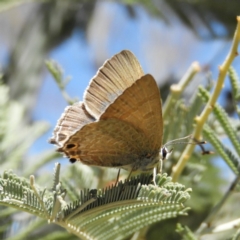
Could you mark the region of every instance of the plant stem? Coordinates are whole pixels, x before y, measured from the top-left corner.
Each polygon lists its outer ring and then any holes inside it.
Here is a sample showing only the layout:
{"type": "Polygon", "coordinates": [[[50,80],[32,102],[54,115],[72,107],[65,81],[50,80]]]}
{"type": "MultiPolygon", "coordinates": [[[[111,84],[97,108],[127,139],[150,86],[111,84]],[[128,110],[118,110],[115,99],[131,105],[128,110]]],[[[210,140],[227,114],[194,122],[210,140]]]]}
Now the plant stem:
{"type": "MultiPolygon", "coordinates": [[[[219,68],[219,73],[217,82],[214,90],[209,100],[200,116],[195,117],[196,127],[193,136],[194,139],[199,140],[200,138],[204,123],[207,121],[208,117],[212,111],[217,100],[222,90],[224,82],[224,80],[227,74],[229,68],[234,59],[238,54],[237,50],[239,41],[240,41],[240,16],[238,16],[237,19],[238,24],[234,35],[232,46],[228,55],[223,63],[219,68]]],[[[193,151],[195,146],[193,145],[188,145],[185,149],[180,159],[172,171],[172,176],[174,183],[178,178],[183,170],[193,151]]]]}
{"type": "Polygon", "coordinates": [[[172,106],[174,103],[179,97],[191,80],[192,80],[196,73],[200,71],[200,66],[198,62],[193,62],[187,71],[178,84],[173,84],[170,88],[171,93],[169,95],[167,98],[163,107],[163,119],[166,119],[172,106]]]}

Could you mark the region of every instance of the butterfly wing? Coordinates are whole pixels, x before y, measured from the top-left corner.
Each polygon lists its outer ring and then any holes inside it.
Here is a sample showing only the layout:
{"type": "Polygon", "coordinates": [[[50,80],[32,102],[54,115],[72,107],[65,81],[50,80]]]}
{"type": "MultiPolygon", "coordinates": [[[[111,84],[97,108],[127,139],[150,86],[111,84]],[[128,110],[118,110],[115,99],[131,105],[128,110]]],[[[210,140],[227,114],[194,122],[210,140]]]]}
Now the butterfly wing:
{"type": "Polygon", "coordinates": [[[85,125],[95,121],[95,119],[87,112],[83,103],[84,102],[78,102],[74,104],[65,108],[64,113],[63,113],[58,121],[56,126],[54,130],[52,138],[48,141],[52,144],[56,144],[60,147],[62,147],[69,138],[72,135],[78,131],[85,125]]]}
{"type": "Polygon", "coordinates": [[[67,155],[70,159],[79,160],[85,164],[92,165],[118,167],[122,166],[133,165],[138,161],[148,156],[158,155],[159,150],[161,146],[162,136],[162,121],[161,104],[159,91],[155,81],[151,75],[145,75],[124,91],[106,110],[98,122],[88,124],[70,137],[63,147],[59,150],[67,155]]]}
{"type": "Polygon", "coordinates": [[[147,74],[138,80],[130,87],[124,91],[122,95],[117,98],[106,110],[100,118],[102,120],[114,118],[121,120],[130,124],[135,128],[144,133],[145,137],[145,141],[149,143],[150,151],[159,150],[162,144],[163,126],[162,113],[160,93],[157,85],[154,79],[151,75],[147,74]]]}
{"type": "Polygon", "coordinates": [[[123,50],[104,63],[104,64],[90,82],[89,86],[84,93],[84,102],[75,103],[74,105],[66,107],[64,112],[58,121],[53,133],[53,137],[48,141],[61,147],[62,147],[68,138],[82,128],[86,124],[96,121],[110,104],[127,88],[143,75],[142,69],[136,57],[128,50],[123,50]]]}
{"type": "Polygon", "coordinates": [[[115,119],[111,119],[107,120],[101,120],[97,122],[91,123],[85,126],[79,131],[69,138],[65,145],[57,151],[64,152],[70,159],[70,161],[80,160],[83,164],[110,167],[120,167],[125,166],[131,164],[140,157],[143,153],[145,137],[143,134],[138,132],[135,128],[128,124],[122,121],[115,119]]]}
{"type": "Polygon", "coordinates": [[[131,52],[127,50],[123,50],[105,62],[103,66],[99,69],[97,73],[90,82],[90,83],[84,94],[84,103],[88,112],[97,119],[104,113],[106,109],[116,98],[122,94],[125,89],[131,86],[137,79],[141,78],[144,74],[142,69],[137,59],[131,52]]]}

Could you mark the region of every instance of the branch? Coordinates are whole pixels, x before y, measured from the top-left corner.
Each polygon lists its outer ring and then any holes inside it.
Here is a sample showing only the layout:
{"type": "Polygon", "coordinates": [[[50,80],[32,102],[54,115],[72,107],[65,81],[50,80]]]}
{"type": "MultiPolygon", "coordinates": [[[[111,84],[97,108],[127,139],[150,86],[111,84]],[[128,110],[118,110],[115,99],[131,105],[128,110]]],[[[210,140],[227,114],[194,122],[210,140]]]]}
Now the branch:
{"type": "MultiPolygon", "coordinates": [[[[234,35],[232,46],[228,55],[223,63],[219,68],[219,74],[216,86],[212,94],[201,115],[195,118],[196,126],[193,136],[194,139],[199,140],[201,136],[202,129],[204,124],[207,120],[214,107],[217,100],[222,90],[225,78],[229,68],[234,59],[238,54],[237,48],[240,40],[240,16],[238,16],[237,19],[238,24],[234,35]]],[[[173,166],[172,175],[173,181],[177,181],[178,178],[183,170],[191,155],[193,151],[195,146],[193,145],[188,145],[185,149],[178,162],[174,168],[173,166]]]]}

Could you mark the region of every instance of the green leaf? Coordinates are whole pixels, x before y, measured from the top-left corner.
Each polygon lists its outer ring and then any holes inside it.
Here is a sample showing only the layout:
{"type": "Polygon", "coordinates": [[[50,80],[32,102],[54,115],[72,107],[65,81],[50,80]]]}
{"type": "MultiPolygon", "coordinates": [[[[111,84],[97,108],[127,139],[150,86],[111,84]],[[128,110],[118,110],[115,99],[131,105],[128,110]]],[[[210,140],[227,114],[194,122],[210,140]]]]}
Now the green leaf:
{"type": "Polygon", "coordinates": [[[66,202],[67,192],[61,185],[60,176],[60,164],[56,164],[54,175],[52,190],[47,190],[36,185],[33,175],[30,178],[30,182],[23,178],[18,177],[10,171],[6,171],[0,179],[0,204],[18,209],[32,214],[45,219],[61,226],[77,236],[83,239],[91,238],[96,239],[124,239],[139,230],[154,223],[182,215],[187,215],[188,208],[183,205],[190,197],[191,189],[187,189],[181,184],[172,182],[170,177],[166,174],[158,175],[156,179],[157,186],[151,184],[152,177],[148,175],[140,175],[124,182],[119,182],[116,186],[112,186],[105,189],[93,190],[85,189],[81,190],[79,195],[74,201],[66,202]]]}

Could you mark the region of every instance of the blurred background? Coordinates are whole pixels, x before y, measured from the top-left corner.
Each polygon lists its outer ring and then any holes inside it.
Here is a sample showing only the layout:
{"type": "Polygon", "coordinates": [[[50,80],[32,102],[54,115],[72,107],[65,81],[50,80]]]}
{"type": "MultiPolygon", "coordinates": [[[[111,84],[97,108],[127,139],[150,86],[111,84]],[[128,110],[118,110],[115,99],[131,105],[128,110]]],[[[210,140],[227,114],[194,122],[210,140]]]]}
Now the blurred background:
{"type": "MultiPolygon", "coordinates": [[[[8,110],[1,111],[9,118],[1,117],[3,121],[1,139],[5,138],[1,145],[2,153],[0,174],[4,169],[10,169],[27,177],[31,174],[50,174],[55,161],[59,161],[67,168],[73,168],[67,160],[62,158],[54,152],[55,147],[47,143],[57,121],[68,104],[63,97],[60,89],[45,65],[46,60],[53,59],[61,66],[65,78],[72,79],[66,87],[67,93],[73,98],[82,100],[84,91],[90,81],[104,61],[124,49],[130,50],[135,54],[146,73],[151,73],[156,80],[161,90],[163,102],[169,91],[170,85],[179,81],[193,62],[198,61],[202,70],[185,92],[186,102],[199,84],[205,84],[210,80],[216,80],[218,73],[218,67],[224,60],[229,51],[236,24],[236,18],[240,8],[240,2],[232,0],[230,5],[227,1],[179,1],[175,0],[125,1],[87,1],[81,0],[67,1],[34,1],[0,1],[0,72],[2,76],[2,84],[7,87],[2,92],[2,106],[9,106],[8,110]]],[[[229,81],[227,80],[219,101],[223,105],[230,115],[233,114],[231,93],[229,81]]],[[[233,175],[225,163],[215,159],[223,174],[225,179],[232,179],[233,175]]],[[[17,226],[9,228],[2,236],[13,236],[22,226],[15,218],[17,226]]],[[[239,57],[234,60],[235,69],[239,71],[239,57]]],[[[89,187],[94,187],[94,179],[87,183],[89,187]]],[[[92,171],[84,166],[80,166],[87,171],[92,171]]],[[[68,170],[62,169],[63,173],[68,170]]],[[[158,239],[153,237],[148,239],[158,239]]]]}

